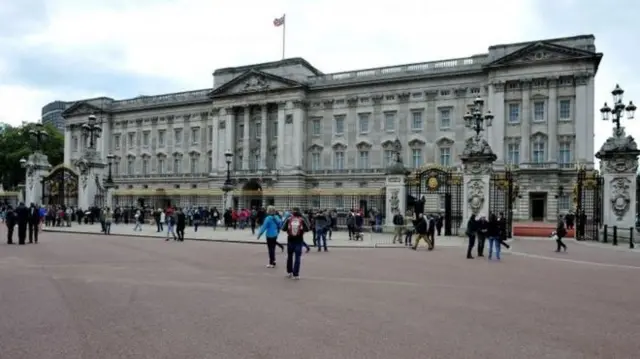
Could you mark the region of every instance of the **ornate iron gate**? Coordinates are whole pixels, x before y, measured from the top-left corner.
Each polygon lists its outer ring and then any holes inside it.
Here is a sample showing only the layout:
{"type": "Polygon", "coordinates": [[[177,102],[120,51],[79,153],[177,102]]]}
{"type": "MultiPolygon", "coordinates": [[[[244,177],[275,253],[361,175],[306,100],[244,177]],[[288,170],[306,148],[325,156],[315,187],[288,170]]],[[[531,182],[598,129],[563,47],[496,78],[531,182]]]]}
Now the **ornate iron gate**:
{"type": "Polygon", "coordinates": [[[48,175],[43,178],[42,183],[42,194],[43,192],[42,204],[47,205],[72,206],[78,206],[78,176],[76,172],[71,169],[64,166],[57,166],[48,175]]]}
{"type": "Polygon", "coordinates": [[[449,170],[435,167],[429,168],[420,169],[408,178],[406,187],[407,197],[407,209],[411,209],[416,213],[435,214],[444,215],[443,227],[445,236],[457,235],[463,219],[463,211],[462,202],[463,198],[462,187],[462,176],[454,173],[449,170]]]}
{"type": "Polygon", "coordinates": [[[574,202],[576,205],[575,219],[576,227],[576,240],[590,240],[599,241],[599,230],[602,223],[603,211],[603,179],[596,171],[589,173],[582,167],[578,172],[577,180],[574,189],[574,202]]]}
{"type": "Polygon", "coordinates": [[[508,169],[502,173],[494,173],[491,178],[490,182],[489,199],[489,211],[499,217],[504,217],[506,220],[507,239],[512,237],[513,207],[518,194],[518,187],[515,183],[515,179],[512,171],[508,169]]]}

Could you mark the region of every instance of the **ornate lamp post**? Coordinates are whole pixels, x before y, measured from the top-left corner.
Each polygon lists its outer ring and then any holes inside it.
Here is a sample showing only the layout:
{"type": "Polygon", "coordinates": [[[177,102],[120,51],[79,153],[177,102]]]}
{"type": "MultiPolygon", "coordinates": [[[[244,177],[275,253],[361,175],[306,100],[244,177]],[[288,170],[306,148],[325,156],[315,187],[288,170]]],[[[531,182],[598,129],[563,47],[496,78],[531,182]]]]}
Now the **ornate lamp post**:
{"type": "Polygon", "coordinates": [[[491,111],[487,111],[483,116],[483,110],[484,100],[477,96],[473,103],[473,107],[470,112],[468,112],[464,115],[465,125],[468,129],[469,128],[476,132],[476,136],[479,136],[480,132],[484,131],[485,127],[487,128],[492,125],[492,121],[494,117],[491,113],[491,111]]]}
{"type": "MultiPolygon", "coordinates": [[[[231,175],[230,166],[232,162],[233,154],[230,150],[226,150],[224,156],[225,154],[225,159],[227,166],[227,170],[226,177],[223,187],[222,185],[222,190],[224,193],[224,200],[227,200],[229,192],[233,190],[235,188],[231,179],[231,175]]],[[[229,203],[224,203],[226,209],[232,205],[229,203]]]]}
{"type": "Polygon", "coordinates": [[[564,196],[564,187],[561,185],[559,185],[557,189],[556,199],[558,199],[557,208],[557,217],[560,218],[560,204],[559,206],[560,198],[561,200],[564,196]]]}
{"type": "Polygon", "coordinates": [[[45,131],[43,126],[41,123],[37,123],[36,125],[35,123],[35,128],[29,131],[30,136],[35,140],[35,151],[37,152],[41,150],[42,145],[44,141],[48,137],[48,133],[45,131]]]}
{"type": "Polygon", "coordinates": [[[102,131],[101,127],[97,123],[96,115],[91,114],[88,119],[88,123],[84,124],[82,127],[83,132],[89,137],[89,149],[94,149],[96,144],[97,138],[99,138],[102,131]]]}
{"type": "Polygon", "coordinates": [[[112,169],[113,161],[115,157],[113,154],[109,154],[108,156],[107,154],[108,166],[108,173],[107,177],[105,181],[105,188],[111,188],[115,185],[114,184],[112,176],[112,169]]]}
{"type": "Polygon", "coordinates": [[[626,117],[630,120],[634,118],[636,107],[631,100],[627,106],[623,102],[623,98],[624,90],[617,84],[614,90],[611,92],[613,96],[613,108],[609,107],[606,102],[600,110],[602,115],[602,119],[606,121],[611,119],[615,125],[616,131],[620,131],[620,125],[621,121],[624,117],[624,113],[626,110],[626,117]]]}

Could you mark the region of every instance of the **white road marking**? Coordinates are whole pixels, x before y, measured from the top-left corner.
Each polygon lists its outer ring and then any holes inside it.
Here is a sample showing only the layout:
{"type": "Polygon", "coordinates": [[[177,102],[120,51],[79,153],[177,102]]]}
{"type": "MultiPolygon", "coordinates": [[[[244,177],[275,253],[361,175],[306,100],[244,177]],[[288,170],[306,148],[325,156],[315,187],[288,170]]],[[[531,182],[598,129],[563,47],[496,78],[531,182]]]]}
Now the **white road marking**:
{"type": "Polygon", "coordinates": [[[519,256],[531,258],[548,260],[568,263],[577,264],[587,265],[592,266],[613,268],[624,269],[629,269],[640,270],[640,266],[625,265],[619,264],[602,263],[596,262],[570,259],[564,258],[552,257],[539,255],[520,252],[516,252],[512,251],[511,254],[519,256]]]}

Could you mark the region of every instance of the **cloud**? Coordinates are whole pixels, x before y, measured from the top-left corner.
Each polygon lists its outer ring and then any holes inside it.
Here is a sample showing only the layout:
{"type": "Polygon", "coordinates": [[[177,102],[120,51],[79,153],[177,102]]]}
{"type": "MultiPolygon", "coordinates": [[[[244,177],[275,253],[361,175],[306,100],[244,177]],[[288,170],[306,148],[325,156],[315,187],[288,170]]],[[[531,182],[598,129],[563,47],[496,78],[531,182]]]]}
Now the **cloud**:
{"type": "MultiPolygon", "coordinates": [[[[634,16],[640,9],[640,5],[624,0],[578,2],[574,0],[537,1],[470,0],[454,1],[397,0],[389,5],[339,0],[275,0],[271,1],[241,0],[233,2],[220,0],[24,0],[5,3],[0,11],[0,102],[6,105],[0,120],[15,123],[38,118],[41,106],[54,99],[72,99],[104,95],[116,98],[211,87],[211,72],[217,68],[276,60],[281,57],[282,28],[273,27],[272,20],[286,12],[286,56],[302,56],[324,73],[469,56],[486,52],[488,47],[496,44],[592,33],[596,34],[596,47],[606,54],[597,77],[596,111],[609,96],[610,90],[619,79],[631,98],[640,93],[640,85],[633,67],[638,51],[632,46],[639,31],[634,16]],[[625,9],[612,17],[602,17],[612,9],[625,9]]],[[[610,132],[610,125],[598,121],[596,127],[596,149],[610,132]]]]}

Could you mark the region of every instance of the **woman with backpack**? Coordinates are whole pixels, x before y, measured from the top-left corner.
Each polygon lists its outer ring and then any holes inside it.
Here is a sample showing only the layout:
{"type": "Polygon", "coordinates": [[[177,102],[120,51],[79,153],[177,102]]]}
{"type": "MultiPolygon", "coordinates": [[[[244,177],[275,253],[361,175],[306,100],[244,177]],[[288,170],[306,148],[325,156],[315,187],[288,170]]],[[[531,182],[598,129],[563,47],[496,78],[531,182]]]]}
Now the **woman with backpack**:
{"type": "Polygon", "coordinates": [[[282,226],[282,222],[275,210],[274,206],[267,206],[267,214],[258,232],[257,240],[259,240],[263,234],[266,234],[266,238],[268,251],[269,261],[268,268],[275,268],[276,264],[275,257],[275,249],[277,245],[284,252],[284,246],[277,242],[278,235],[282,226]]]}

